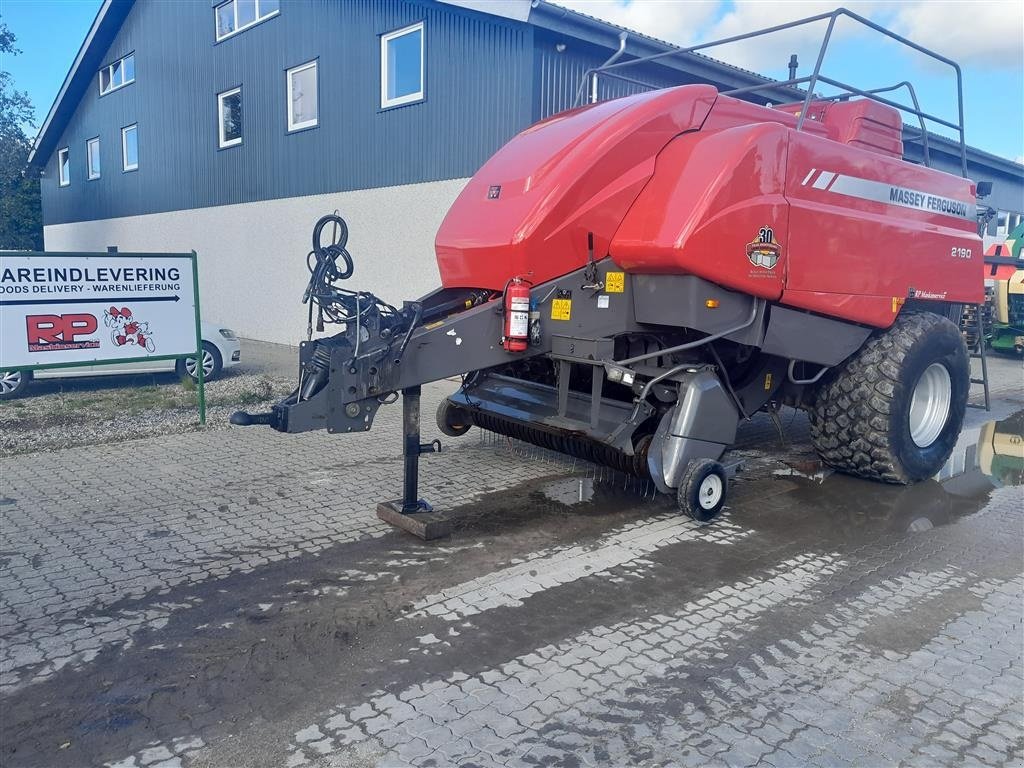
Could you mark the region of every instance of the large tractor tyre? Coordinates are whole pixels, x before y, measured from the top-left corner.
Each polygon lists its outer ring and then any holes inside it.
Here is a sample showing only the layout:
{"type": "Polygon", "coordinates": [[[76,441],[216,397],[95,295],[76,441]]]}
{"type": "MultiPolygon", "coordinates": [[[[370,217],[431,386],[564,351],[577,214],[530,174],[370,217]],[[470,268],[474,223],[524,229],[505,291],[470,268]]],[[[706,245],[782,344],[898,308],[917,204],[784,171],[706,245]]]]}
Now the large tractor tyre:
{"type": "Polygon", "coordinates": [[[865,345],[820,386],[810,415],[811,439],[823,462],[847,474],[898,484],[910,484],[934,475],[949,458],[959,436],[967,404],[970,377],[969,358],[959,330],[949,319],[928,312],[902,314],[889,329],[871,337],[865,345]]]}

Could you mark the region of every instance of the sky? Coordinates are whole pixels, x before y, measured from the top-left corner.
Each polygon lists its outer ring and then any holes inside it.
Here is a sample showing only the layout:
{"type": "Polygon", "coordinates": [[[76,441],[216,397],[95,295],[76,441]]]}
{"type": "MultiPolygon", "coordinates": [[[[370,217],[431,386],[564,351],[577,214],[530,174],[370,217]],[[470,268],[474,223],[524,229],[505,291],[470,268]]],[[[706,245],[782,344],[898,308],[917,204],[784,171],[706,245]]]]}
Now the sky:
{"type": "MultiPolygon", "coordinates": [[[[849,0],[842,5],[957,62],[963,67],[965,122],[968,143],[1002,157],[1024,163],[1024,2],[1020,0],[849,0]]],[[[841,0],[559,0],[559,4],[678,45],[692,45],[833,10],[841,0]]],[[[100,0],[0,0],[0,17],[18,37],[19,57],[3,56],[0,69],[11,72],[17,89],[28,91],[36,110],[36,127],[43,121],[100,6],[100,0]]],[[[895,43],[861,32],[851,20],[839,22],[822,71],[836,79],[868,90],[909,79],[916,87],[923,111],[956,119],[956,88],[953,70],[917,54],[907,54],[895,43]]],[[[706,51],[707,55],[774,77],[785,78],[790,53],[798,53],[801,75],[810,74],[824,28],[823,23],[795,31],[706,51]]],[[[209,2],[205,0],[157,0],[164,2],[209,2]]],[[[937,132],[949,134],[949,129],[931,126],[937,132]]]]}
{"type": "Polygon", "coordinates": [[[12,73],[15,89],[28,92],[36,113],[35,128],[25,130],[32,136],[44,120],[101,5],[101,0],[0,0],[0,21],[6,23],[17,39],[15,45],[22,52],[16,56],[0,54],[0,69],[12,73]]]}

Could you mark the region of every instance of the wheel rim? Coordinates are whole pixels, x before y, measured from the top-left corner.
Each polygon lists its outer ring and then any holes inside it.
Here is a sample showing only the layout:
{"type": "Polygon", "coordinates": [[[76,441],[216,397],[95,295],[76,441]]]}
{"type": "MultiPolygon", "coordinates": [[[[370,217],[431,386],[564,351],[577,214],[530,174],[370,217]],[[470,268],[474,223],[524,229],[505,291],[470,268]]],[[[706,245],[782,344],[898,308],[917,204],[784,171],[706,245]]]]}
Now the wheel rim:
{"type": "Polygon", "coordinates": [[[933,363],[924,372],[918,381],[912,396],[909,417],[909,424],[912,441],[920,448],[926,448],[935,442],[945,426],[949,416],[952,399],[952,388],[950,375],[945,366],[940,363],[933,363]]]}
{"type": "MultiPolygon", "coordinates": [[[[204,378],[210,375],[213,370],[214,364],[213,356],[208,350],[204,350],[203,355],[203,372],[204,378]]],[[[193,377],[197,377],[196,362],[195,358],[186,358],[185,364],[187,373],[193,377]]]]}
{"type": "Polygon", "coordinates": [[[13,372],[6,372],[0,375],[0,391],[4,394],[9,394],[15,391],[21,383],[21,378],[22,376],[20,372],[15,371],[13,372]]]}
{"type": "Polygon", "coordinates": [[[713,509],[721,500],[723,491],[723,484],[721,478],[716,474],[710,474],[702,480],[698,490],[698,503],[702,509],[707,510],[713,509]]]}

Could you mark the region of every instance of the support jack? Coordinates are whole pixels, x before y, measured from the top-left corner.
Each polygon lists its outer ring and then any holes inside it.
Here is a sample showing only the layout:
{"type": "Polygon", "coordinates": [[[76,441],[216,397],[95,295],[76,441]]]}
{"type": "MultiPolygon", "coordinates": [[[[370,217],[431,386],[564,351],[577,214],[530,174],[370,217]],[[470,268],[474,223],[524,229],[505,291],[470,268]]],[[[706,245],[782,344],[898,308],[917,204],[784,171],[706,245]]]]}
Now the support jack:
{"type": "Polygon", "coordinates": [[[402,499],[378,503],[377,517],[426,541],[446,537],[451,533],[451,524],[449,520],[433,510],[429,503],[418,497],[418,472],[420,454],[441,452],[441,444],[439,440],[428,443],[420,443],[420,405],[421,387],[417,385],[403,390],[403,422],[404,494],[402,499]]]}

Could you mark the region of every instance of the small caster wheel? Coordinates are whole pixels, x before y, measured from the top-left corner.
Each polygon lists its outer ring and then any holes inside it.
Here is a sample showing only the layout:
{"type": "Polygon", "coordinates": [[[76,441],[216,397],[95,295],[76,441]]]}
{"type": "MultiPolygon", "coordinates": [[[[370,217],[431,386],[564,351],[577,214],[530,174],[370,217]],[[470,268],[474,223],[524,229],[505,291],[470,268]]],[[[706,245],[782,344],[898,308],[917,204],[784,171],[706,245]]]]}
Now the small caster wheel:
{"type": "Polygon", "coordinates": [[[707,523],[714,519],[723,508],[726,496],[727,480],[725,469],[719,462],[707,458],[691,461],[677,490],[677,505],[680,511],[701,523],[707,523]]]}
{"type": "Polygon", "coordinates": [[[439,405],[436,414],[436,422],[439,429],[444,435],[451,437],[458,437],[464,435],[471,428],[463,410],[454,405],[446,398],[439,405]]]}

